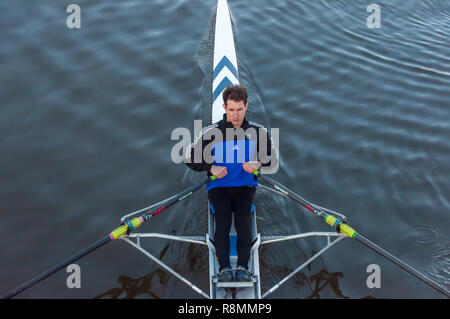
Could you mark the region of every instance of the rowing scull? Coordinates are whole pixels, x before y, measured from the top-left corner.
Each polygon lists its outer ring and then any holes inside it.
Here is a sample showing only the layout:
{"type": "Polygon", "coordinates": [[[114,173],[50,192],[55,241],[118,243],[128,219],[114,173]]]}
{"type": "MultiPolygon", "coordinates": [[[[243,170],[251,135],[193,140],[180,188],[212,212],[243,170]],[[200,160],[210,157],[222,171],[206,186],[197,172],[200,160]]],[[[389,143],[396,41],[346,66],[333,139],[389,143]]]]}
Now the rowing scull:
{"type": "MultiPolygon", "coordinates": [[[[345,216],[314,204],[306,200],[272,179],[255,172],[261,180],[267,183],[270,187],[260,184],[259,187],[293,200],[324,220],[328,224],[333,227],[333,232],[315,232],[301,233],[288,236],[261,236],[257,233],[256,224],[256,213],[253,213],[253,244],[251,252],[250,269],[253,274],[253,282],[230,285],[221,285],[217,280],[218,265],[216,259],[213,240],[214,228],[214,217],[208,212],[208,233],[204,236],[177,236],[155,233],[137,233],[133,231],[152,217],[165,211],[172,206],[189,197],[196,191],[216,177],[211,177],[169,198],[140,210],[121,217],[122,225],[98,241],[74,255],[66,259],[28,282],[7,293],[3,298],[10,298],[29,288],[77,260],[109,242],[121,238],[179,279],[205,298],[264,298],[275,291],[285,282],[310,264],[317,258],[344,238],[353,238],[370,248],[449,298],[450,294],[446,289],[364,237],[347,224],[345,216]],[[261,295],[260,284],[258,249],[260,245],[308,237],[321,237],[326,238],[326,245],[274,286],[261,295]],[[140,241],[144,238],[161,238],[208,246],[209,251],[210,273],[210,291],[209,295],[143,248],[140,241]],[[226,289],[240,289],[229,295],[226,289]]],[[[214,42],[212,124],[221,118],[223,111],[220,96],[226,85],[239,83],[237,62],[231,20],[227,0],[218,0],[216,15],[215,38],[214,42]]],[[[230,241],[234,243],[235,230],[231,230],[230,235],[230,241]]],[[[235,258],[232,254],[231,261],[235,258]]]]}
{"type": "MultiPolygon", "coordinates": [[[[239,76],[234,36],[229,7],[226,0],[219,0],[217,5],[216,14],[214,36],[214,44],[212,94],[212,113],[211,123],[213,124],[222,119],[224,113],[222,93],[228,85],[235,85],[239,84],[239,76]]],[[[215,299],[257,299],[261,298],[260,285],[259,259],[258,250],[260,242],[260,238],[257,232],[256,215],[255,208],[252,212],[251,230],[253,240],[250,252],[249,269],[252,275],[252,280],[248,282],[218,282],[219,264],[215,249],[214,240],[215,228],[216,226],[213,211],[208,201],[208,233],[206,237],[209,255],[209,268],[210,296],[215,299]]],[[[233,218],[229,236],[230,246],[230,261],[232,269],[237,267],[237,233],[235,227],[233,218]]]]}

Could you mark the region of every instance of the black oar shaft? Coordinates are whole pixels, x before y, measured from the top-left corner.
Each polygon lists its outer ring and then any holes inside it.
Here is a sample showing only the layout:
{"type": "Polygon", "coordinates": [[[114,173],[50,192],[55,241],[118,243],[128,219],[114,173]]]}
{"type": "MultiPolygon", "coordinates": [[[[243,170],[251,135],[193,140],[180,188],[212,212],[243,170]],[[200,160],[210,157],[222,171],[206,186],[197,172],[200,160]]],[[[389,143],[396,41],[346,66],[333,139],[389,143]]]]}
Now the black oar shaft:
{"type": "Polygon", "coordinates": [[[258,175],[259,178],[265,181],[271,185],[276,190],[280,192],[292,200],[296,202],[322,218],[324,214],[325,215],[319,208],[319,210],[313,209],[316,207],[311,203],[310,203],[297,194],[289,190],[285,187],[281,187],[281,185],[274,180],[270,178],[263,175],[258,175]]]}
{"type": "Polygon", "coordinates": [[[33,286],[48,277],[86,255],[107,243],[111,241],[110,236],[105,236],[105,237],[92,244],[74,255],[62,261],[48,270],[29,281],[23,284],[2,297],[4,299],[12,298],[23,291],[33,286]]]}
{"type": "MultiPolygon", "coordinates": [[[[435,289],[449,298],[450,298],[450,293],[442,286],[427,277],[407,264],[372,242],[349,227],[345,224],[342,224],[340,231],[348,236],[357,239],[361,243],[378,253],[409,273],[422,281],[426,284],[435,289]],[[342,230],[342,227],[345,227],[345,231],[342,230]]],[[[322,218],[328,216],[324,212],[313,204],[291,191],[285,188],[280,186],[277,182],[263,175],[259,175],[260,178],[268,183],[277,190],[304,207],[305,207],[316,215],[322,218]]]]}
{"type": "Polygon", "coordinates": [[[207,178],[198,184],[192,186],[184,191],[180,193],[174,198],[169,201],[163,205],[158,209],[152,210],[154,209],[150,209],[146,211],[142,211],[145,213],[142,216],[144,220],[145,221],[149,219],[150,217],[160,213],[161,212],[165,210],[179,202],[188,197],[198,190],[202,187],[209,182],[210,182],[217,178],[213,175],[213,176],[207,178]]]}
{"type": "Polygon", "coordinates": [[[183,192],[176,198],[175,198],[167,203],[166,202],[165,208],[169,208],[170,207],[189,196],[198,190],[213,179],[209,178],[207,178],[200,183],[191,187],[187,189],[183,192]]]}
{"type": "Polygon", "coordinates": [[[361,243],[370,248],[396,265],[409,273],[426,284],[435,289],[449,298],[450,296],[449,292],[442,286],[427,277],[415,269],[398,258],[394,256],[387,251],[383,249],[360,234],[358,233],[355,238],[357,240],[361,243]]]}
{"type": "MultiPolygon", "coordinates": [[[[126,224],[118,228],[108,235],[68,258],[62,261],[48,270],[29,281],[16,288],[5,295],[1,299],[11,298],[31,287],[70,264],[109,242],[113,240],[121,237],[127,234],[128,224],[126,224]]],[[[170,207],[189,196],[196,191],[209,182],[215,180],[216,176],[212,176],[180,193],[174,198],[158,209],[151,212],[148,209],[140,212],[144,213],[141,217],[133,219],[132,223],[134,220],[137,228],[141,223],[147,221],[152,216],[170,207]]]]}

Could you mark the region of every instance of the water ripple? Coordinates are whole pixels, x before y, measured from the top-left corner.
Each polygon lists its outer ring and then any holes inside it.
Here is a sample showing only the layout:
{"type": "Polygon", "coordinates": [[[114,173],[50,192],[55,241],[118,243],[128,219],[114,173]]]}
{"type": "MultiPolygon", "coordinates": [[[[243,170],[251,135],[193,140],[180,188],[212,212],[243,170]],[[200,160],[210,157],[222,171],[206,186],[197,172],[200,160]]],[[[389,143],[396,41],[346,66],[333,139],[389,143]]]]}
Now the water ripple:
{"type": "MultiPolygon", "coordinates": [[[[0,38],[2,45],[0,52],[0,152],[0,198],[1,230],[7,240],[0,244],[4,257],[0,263],[2,287],[10,288],[35,274],[35,261],[44,269],[54,260],[98,237],[99,230],[114,226],[123,213],[146,206],[187,186],[199,176],[170,161],[170,131],[176,127],[192,128],[192,120],[200,118],[206,123],[210,119],[212,39],[210,20],[216,1],[82,1],[82,29],[70,30],[65,27],[66,4],[55,1],[34,0],[19,3],[7,0],[1,2],[0,38]],[[66,231],[75,228],[78,233],[68,239],[66,231]]],[[[435,0],[393,2],[381,1],[382,29],[367,29],[367,3],[350,0],[333,1],[263,0],[252,4],[247,1],[229,1],[236,33],[240,76],[250,93],[249,117],[270,127],[280,128],[281,168],[276,179],[313,201],[342,212],[363,229],[382,221],[385,226],[372,236],[375,242],[391,241],[392,235],[404,231],[412,243],[434,250],[429,272],[436,280],[448,282],[448,245],[443,243],[448,232],[450,128],[450,2],[435,0]]],[[[108,291],[116,285],[116,278],[137,278],[156,272],[127,250],[115,245],[109,253],[89,256],[103,272],[91,271],[97,276],[85,280],[92,286],[82,292],[64,291],[44,284],[24,297],[91,297],[87,291],[108,291]],[[129,257],[126,264],[103,268],[116,253],[129,257]],[[125,275],[141,269],[141,275],[125,275]]],[[[293,233],[326,227],[302,212],[301,208],[263,192],[257,196],[258,228],[265,234],[293,233]]],[[[148,231],[205,234],[205,192],[191,202],[146,225],[148,231]]],[[[362,297],[359,288],[350,283],[355,269],[325,255],[311,269],[284,291],[288,295],[303,298],[311,293],[304,280],[316,274],[338,274],[343,296],[362,297]]],[[[317,242],[300,242],[265,250],[262,259],[267,281],[279,278],[317,247],[317,242]]],[[[163,257],[178,268],[189,265],[189,272],[202,271],[207,261],[201,252],[175,245],[163,257]]],[[[151,287],[152,297],[180,295],[179,285],[170,280],[151,287]]],[[[402,281],[414,297],[429,297],[428,290],[416,290],[415,278],[402,281]]],[[[393,291],[381,289],[378,296],[389,298],[404,297],[393,291]]],[[[394,250],[409,253],[409,243],[398,242],[394,250]]],[[[422,251],[416,251],[415,264],[425,259],[422,251]]],[[[202,285],[208,280],[200,275],[202,285]]]]}

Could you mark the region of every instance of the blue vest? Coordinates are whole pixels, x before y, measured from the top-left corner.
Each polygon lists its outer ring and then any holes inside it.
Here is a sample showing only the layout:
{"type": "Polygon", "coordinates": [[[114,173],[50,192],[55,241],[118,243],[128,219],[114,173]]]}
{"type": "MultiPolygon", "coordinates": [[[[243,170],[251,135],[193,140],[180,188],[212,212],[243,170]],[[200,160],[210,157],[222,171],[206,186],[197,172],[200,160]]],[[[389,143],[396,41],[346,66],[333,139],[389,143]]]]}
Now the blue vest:
{"type": "Polygon", "coordinates": [[[257,186],[258,182],[254,175],[245,171],[242,166],[242,163],[256,160],[256,140],[250,140],[247,139],[243,140],[226,141],[214,144],[212,150],[213,160],[213,165],[218,166],[225,166],[227,169],[227,175],[224,177],[208,183],[206,187],[208,191],[214,188],[219,187],[257,186]]]}

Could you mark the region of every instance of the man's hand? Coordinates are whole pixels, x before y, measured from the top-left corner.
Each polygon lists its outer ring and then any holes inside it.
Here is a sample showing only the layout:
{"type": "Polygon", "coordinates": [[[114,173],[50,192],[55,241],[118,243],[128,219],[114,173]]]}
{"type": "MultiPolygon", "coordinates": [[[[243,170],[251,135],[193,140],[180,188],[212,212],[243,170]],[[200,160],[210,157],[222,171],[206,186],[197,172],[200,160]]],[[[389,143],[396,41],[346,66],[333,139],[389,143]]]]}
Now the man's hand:
{"type": "Polygon", "coordinates": [[[257,161],[253,161],[255,162],[247,162],[243,163],[243,169],[247,172],[251,174],[256,170],[258,170],[261,166],[261,162],[257,161]]]}
{"type": "Polygon", "coordinates": [[[218,179],[220,179],[227,175],[227,168],[223,166],[217,166],[213,165],[210,170],[211,174],[215,175],[218,179]]]}

